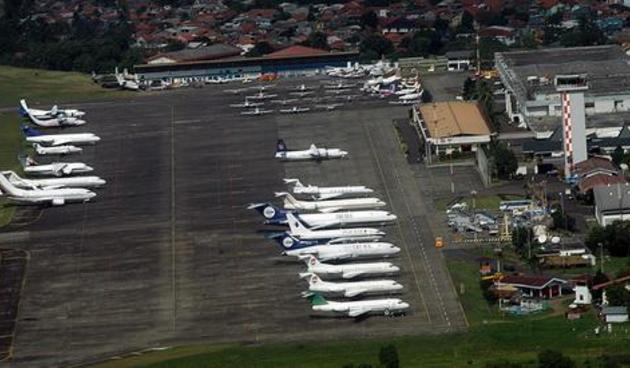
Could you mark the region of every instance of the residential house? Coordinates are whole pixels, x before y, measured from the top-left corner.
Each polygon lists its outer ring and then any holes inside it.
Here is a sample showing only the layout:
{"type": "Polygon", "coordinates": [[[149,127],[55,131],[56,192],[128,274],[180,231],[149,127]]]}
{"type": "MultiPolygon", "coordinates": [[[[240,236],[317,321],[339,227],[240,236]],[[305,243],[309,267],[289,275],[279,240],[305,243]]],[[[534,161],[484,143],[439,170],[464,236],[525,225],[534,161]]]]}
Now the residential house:
{"type": "Polygon", "coordinates": [[[603,320],[607,323],[625,323],[629,321],[628,308],[624,306],[606,306],[601,309],[600,315],[603,320]]]}
{"type": "Polygon", "coordinates": [[[562,296],[562,286],[568,282],[562,279],[549,276],[517,275],[507,275],[494,282],[494,289],[499,292],[508,291],[516,291],[521,293],[522,295],[534,298],[544,298],[544,299],[562,296]]]}

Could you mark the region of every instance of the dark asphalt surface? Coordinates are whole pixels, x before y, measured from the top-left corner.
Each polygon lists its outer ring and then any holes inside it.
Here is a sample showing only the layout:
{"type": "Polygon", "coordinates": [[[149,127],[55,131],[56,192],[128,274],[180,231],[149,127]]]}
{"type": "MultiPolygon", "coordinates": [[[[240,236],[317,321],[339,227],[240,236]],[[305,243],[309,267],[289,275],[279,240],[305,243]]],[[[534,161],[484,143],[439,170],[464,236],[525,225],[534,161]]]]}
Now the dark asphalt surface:
{"type": "MultiPolygon", "coordinates": [[[[136,98],[130,101],[84,104],[89,124],[73,131],[88,131],[98,134],[103,140],[80,155],[66,159],[78,159],[95,167],[95,173],[109,182],[93,203],[40,210],[20,209],[14,225],[0,232],[4,246],[29,251],[30,257],[19,312],[11,367],[54,367],[102,359],[129,351],[194,342],[214,343],[229,342],[255,343],[300,341],[453,332],[467,327],[440,252],[433,248],[433,234],[427,222],[435,215],[425,189],[400,152],[391,120],[407,116],[406,108],[389,106],[382,101],[359,100],[332,112],[315,112],[296,116],[275,114],[262,117],[243,117],[227,104],[240,102],[240,97],[222,93],[220,89],[242,87],[230,85],[177,91],[136,98]],[[280,251],[257,231],[264,229],[258,214],[244,209],[248,203],[273,199],[273,191],[284,190],[283,177],[298,177],[304,182],[321,185],[366,185],[375,188],[400,220],[388,229],[388,239],[403,248],[401,256],[392,260],[403,269],[399,279],[406,289],[401,297],[412,304],[411,314],[396,318],[373,317],[357,322],[351,319],[313,318],[308,303],[299,296],[306,284],[297,277],[303,266],[279,255],[280,251]],[[305,148],[312,143],[348,149],[350,159],[317,163],[278,163],[272,158],[277,138],[282,137],[291,149],[305,148]]],[[[278,90],[301,83],[295,79],[276,86],[278,90]]]]}

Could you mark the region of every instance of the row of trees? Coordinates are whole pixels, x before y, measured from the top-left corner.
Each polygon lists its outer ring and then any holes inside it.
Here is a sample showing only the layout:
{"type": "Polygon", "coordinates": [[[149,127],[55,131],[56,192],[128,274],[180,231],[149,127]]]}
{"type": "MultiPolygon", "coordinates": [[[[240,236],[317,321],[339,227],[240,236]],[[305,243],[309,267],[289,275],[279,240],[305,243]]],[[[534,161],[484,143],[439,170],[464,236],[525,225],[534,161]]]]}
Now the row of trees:
{"type": "Polygon", "coordinates": [[[616,221],[606,227],[596,226],[592,228],[587,237],[585,243],[594,253],[599,252],[600,243],[610,256],[619,257],[630,257],[630,221],[616,221]]]}
{"type": "Polygon", "coordinates": [[[124,15],[112,24],[105,24],[97,20],[85,18],[76,14],[71,23],[48,23],[41,19],[26,19],[32,5],[29,1],[24,1],[18,8],[15,1],[5,1],[4,15],[0,19],[0,63],[19,66],[61,70],[73,70],[87,72],[94,70],[99,72],[110,71],[116,66],[128,67],[141,62],[144,58],[143,51],[129,47],[133,29],[131,24],[124,15]]]}

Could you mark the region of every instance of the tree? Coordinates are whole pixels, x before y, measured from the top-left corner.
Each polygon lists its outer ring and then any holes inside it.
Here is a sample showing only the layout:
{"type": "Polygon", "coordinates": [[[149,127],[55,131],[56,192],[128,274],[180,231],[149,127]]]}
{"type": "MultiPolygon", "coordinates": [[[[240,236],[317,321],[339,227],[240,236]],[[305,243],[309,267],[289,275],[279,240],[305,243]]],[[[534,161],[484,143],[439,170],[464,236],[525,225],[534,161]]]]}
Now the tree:
{"type": "Polygon", "coordinates": [[[303,44],[310,47],[321,49],[328,49],[327,36],[325,33],[319,32],[314,32],[310,34],[308,38],[303,44]]]}
{"type": "Polygon", "coordinates": [[[379,354],[379,361],[384,368],[399,368],[399,359],[397,350],[394,345],[387,345],[382,347],[381,348],[379,354]]]}
{"type": "Polygon", "coordinates": [[[587,46],[597,45],[606,43],[606,37],[604,34],[594,21],[595,17],[583,15],[578,18],[578,26],[566,33],[561,38],[561,44],[566,47],[587,46]]]}
{"type": "Polygon", "coordinates": [[[169,39],[166,46],[164,49],[165,51],[169,52],[183,50],[186,46],[186,44],[181,41],[173,39],[169,39]]]}
{"type": "Polygon", "coordinates": [[[616,165],[620,165],[624,160],[624,151],[622,147],[621,146],[617,146],[613,152],[611,156],[612,156],[612,160],[616,165]]]}
{"type": "Polygon", "coordinates": [[[560,352],[555,351],[551,350],[544,350],[538,354],[538,368],[575,368],[575,362],[568,357],[566,357],[560,352]]]}
{"type": "Polygon", "coordinates": [[[502,142],[497,142],[490,145],[490,155],[492,156],[494,167],[495,172],[498,178],[503,179],[509,179],[515,172],[518,166],[518,162],[512,150],[508,148],[506,144],[502,142]]]}
{"type": "Polygon", "coordinates": [[[438,54],[443,46],[440,35],[434,31],[429,29],[425,29],[415,32],[414,35],[409,39],[403,39],[406,41],[400,45],[407,48],[407,52],[409,56],[426,56],[438,54]]]}
{"type": "Polygon", "coordinates": [[[512,243],[515,249],[521,256],[526,257],[529,255],[529,251],[531,246],[531,240],[533,236],[533,233],[531,229],[527,227],[523,227],[519,226],[513,230],[512,235],[512,243]]]}
{"type": "Polygon", "coordinates": [[[464,11],[462,14],[460,24],[457,29],[457,33],[472,33],[474,30],[474,19],[472,15],[468,11],[464,11]]]}
{"type": "Polygon", "coordinates": [[[617,257],[625,257],[630,256],[630,222],[626,221],[616,221],[604,227],[596,226],[592,228],[586,238],[585,243],[591,250],[593,252],[599,252],[599,244],[602,244],[603,248],[612,256],[617,257]]]}
{"type": "Polygon", "coordinates": [[[391,41],[377,34],[373,34],[368,36],[360,43],[359,48],[361,54],[366,55],[371,57],[376,56],[376,58],[380,58],[381,56],[389,54],[394,51],[394,47],[391,41]]]}
{"type": "MultiPolygon", "coordinates": [[[[592,285],[597,285],[610,281],[610,279],[603,273],[598,269],[594,276],[593,277],[592,281],[592,285]]],[[[593,290],[592,292],[593,298],[597,300],[601,299],[602,295],[602,290],[593,290]]]]}
{"type": "Polygon", "coordinates": [[[564,212],[561,208],[557,208],[551,215],[553,222],[553,229],[563,229],[569,231],[575,231],[575,219],[569,215],[564,212]]]}
{"type": "Polygon", "coordinates": [[[368,27],[371,28],[376,28],[378,25],[378,18],[376,13],[372,10],[371,10],[362,14],[360,20],[360,25],[364,28],[368,27]]]}
{"type": "Polygon", "coordinates": [[[475,82],[472,78],[468,77],[464,82],[463,86],[462,95],[463,99],[465,100],[469,100],[473,98],[475,91],[475,82]]]}
{"type": "Polygon", "coordinates": [[[630,291],[627,290],[624,284],[620,284],[611,286],[606,289],[606,295],[609,305],[616,306],[625,306],[630,308],[630,291]]]}
{"type": "Polygon", "coordinates": [[[259,57],[266,54],[273,52],[273,48],[268,42],[262,41],[261,42],[257,42],[252,49],[248,52],[246,56],[251,57],[259,57]]]}

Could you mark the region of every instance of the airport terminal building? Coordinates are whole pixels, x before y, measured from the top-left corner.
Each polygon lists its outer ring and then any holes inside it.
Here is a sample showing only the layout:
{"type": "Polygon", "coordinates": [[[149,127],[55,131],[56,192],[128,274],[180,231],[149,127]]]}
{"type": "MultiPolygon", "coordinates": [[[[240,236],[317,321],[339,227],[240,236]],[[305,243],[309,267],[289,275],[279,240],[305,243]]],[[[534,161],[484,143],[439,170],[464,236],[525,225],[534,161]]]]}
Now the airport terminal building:
{"type": "Polygon", "coordinates": [[[606,45],[602,46],[567,48],[559,48],[495,53],[496,66],[505,89],[505,104],[507,113],[514,123],[527,127],[536,132],[551,132],[561,125],[562,106],[560,96],[554,85],[554,80],[557,75],[577,74],[586,74],[589,86],[584,96],[587,128],[600,128],[618,126],[624,119],[630,117],[630,59],[619,45],[606,45]]]}
{"type": "Polygon", "coordinates": [[[243,77],[247,76],[252,78],[271,73],[282,76],[291,75],[305,75],[321,73],[327,67],[343,67],[358,60],[359,52],[332,52],[301,46],[292,46],[261,57],[231,57],[208,60],[144,64],[135,66],[134,68],[140,82],[147,83],[158,80],[169,81],[179,80],[192,81],[199,81],[216,78],[243,77]]]}

